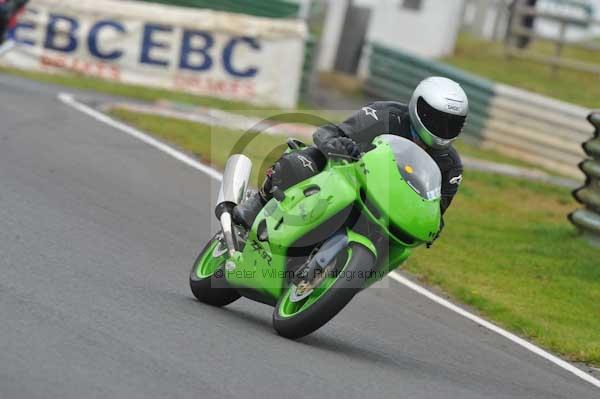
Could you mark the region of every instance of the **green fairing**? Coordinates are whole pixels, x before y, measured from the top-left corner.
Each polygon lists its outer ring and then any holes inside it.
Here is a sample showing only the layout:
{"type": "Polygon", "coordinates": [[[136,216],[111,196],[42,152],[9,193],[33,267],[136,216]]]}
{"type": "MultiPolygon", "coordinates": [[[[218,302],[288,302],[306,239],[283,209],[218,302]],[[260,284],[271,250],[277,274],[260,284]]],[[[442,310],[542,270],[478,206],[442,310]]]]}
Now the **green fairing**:
{"type": "Polygon", "coordinates": [[[258,216],[248,236],[247,242],[241,254],[232,260],[237,264],[235,269],[226,273],[227,280],[233,287],[250,289],[275,302],[285,294],[288,280],[286,272],[288,249],[309,233],[322,231],[335,216],[354,206],[384,233],[389,237],[388,255],[380,256],[372,240],[347,226],[345,230],[348,242],[362,245],[375,255],[377,274],[368,280],[368,286],[396,268],[408,258],[412,248],[433,240],[440,227],[441,216],[439,195],[428,200],[404,179],[399,168],[405,168],[410,171],[415,165],[402,165],[396,158],[384,135],[374,141],[375,148],[364,155],[360,162],[330,161],[323,172],[287,190],[283,202],[271,200],[258,216]],[[259,230],[265,222],[269,240],[259,240],[259,230]],[[308,196],[304,193],[316,188],[320,189],[318,193],[308,196]]]}
{"type": "Polygon", "coordinates": [[[324,172],[285,191],[286,199],[280,203],[274,199],[270,201],[258,216],[252,229],[249,233],[247,244],[242,254],[242,258],[234,272],[227,273],[227,279],[231,285],[252,288],[272,298],[279,298],[284,290],[287,251],[293,244],[308,233],[318,228],[325,222],[352,204],[356,200],[357,194],[355,171],[353,165],[330,164],[324,172]],[[269,242],[261,242],[257,236],[258,227],[263,220],[266,220],[269,242]],[[305,198],[304,192],[306,189],[315,186],[320,187],[320,193],[305,198]],[[254,276],[250,280],[247,276],[254,276]]]}
{"type": "Polygon", "coordinates": [[[379,256],[376,248],[370,239],[347,228],[346,233],[349,243],[356,243],[362,245],[371,251],[375,257],[379,256]]]}
{"type": "Polygon", "coordinates": [[[358,173],[360,184],[364,189],[367,199],[375,205],[382,213],[381,217],[374,220],[385,229],[392,224],[417,241],[413,243],[405,242],[391,234],[390,235],[399,244],[413,247],[432,240],[439,230],[441,221],[440,200],[427,200],[418,195],[403,178],[399,171],[397,163],[390,149],[383,139],[379,138],[375,140],[376,148],[366,154],[362,159],[366,167],[366,172],[358,173]]]}

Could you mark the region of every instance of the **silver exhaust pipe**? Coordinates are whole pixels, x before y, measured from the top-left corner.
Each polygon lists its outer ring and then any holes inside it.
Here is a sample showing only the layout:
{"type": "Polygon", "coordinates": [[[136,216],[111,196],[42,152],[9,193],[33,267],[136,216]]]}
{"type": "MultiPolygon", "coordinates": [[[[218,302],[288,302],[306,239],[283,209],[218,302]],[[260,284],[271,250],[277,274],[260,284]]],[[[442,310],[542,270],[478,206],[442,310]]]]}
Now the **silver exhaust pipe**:
{"type": "Polygon", "coordinates": [[[249,182],[252,169],[252,163],[250,159],[244,155],[238,154],[230,157],[227,162],[215,210],[216,217],[220,222],[230,257],[233,257],[237,251],[233,235],[232,211],[244,199],[249,182]]]}

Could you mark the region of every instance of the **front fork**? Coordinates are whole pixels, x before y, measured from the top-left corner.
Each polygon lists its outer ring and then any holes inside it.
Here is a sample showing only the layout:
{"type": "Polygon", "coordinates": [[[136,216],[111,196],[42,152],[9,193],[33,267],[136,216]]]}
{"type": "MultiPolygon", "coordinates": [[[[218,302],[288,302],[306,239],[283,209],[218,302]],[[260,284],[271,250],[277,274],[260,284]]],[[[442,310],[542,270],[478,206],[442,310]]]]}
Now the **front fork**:
{"type": "Polygon", "coordinates": [[[229,212],[224,212],[219,219],[222,228],[223,242],[227,249],[227,259],[225,265],[225,269],[229,272],[235,270],[238,265],[242,263],[242,252],[247,239],[247,232],[244,230],[240,230],[239,226],[233,226],[231,215],[229,212]]]}
{"type": "Polygon", "coordinates": [[[314,256],[303,272],[303,276],[314,276],[321,272],[325,268],[344,250],[347,248],[350,243],[355,243],[363,246],[373,253],[376,260],[377,258],[377,249],[370,239],[347,228],[345,230],[341,230],[323,243],[319,250],[314,256]]]}

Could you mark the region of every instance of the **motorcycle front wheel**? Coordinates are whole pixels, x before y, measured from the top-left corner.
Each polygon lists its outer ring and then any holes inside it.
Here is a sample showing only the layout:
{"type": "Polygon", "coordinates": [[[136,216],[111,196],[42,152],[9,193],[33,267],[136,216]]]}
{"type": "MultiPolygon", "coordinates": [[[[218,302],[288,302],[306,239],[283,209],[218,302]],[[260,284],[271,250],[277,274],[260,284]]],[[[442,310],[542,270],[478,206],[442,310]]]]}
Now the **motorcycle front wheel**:
{"type": "Polygon", "coordinates": [[[237,291],[229,286],[224,276],[224,268],[227,258],[227,249],[219,232],[209,242],[201,252],[194,263],[189,277],[190,287],[193,294],[199,301],[213,306],[222,307],[227,305],[237,300],[240,296],[237,291]]]}
{"type": "Polygon", "coordinates": [[[278,302],[273,313],[273,327],[279,335],[291,339],[298,339],[315,331],[323,326],[339,313],[366,284],[375,266],[375,257],[368,249],[361,245],[352,243],[336,259],[337,263],[333,269],[335,273],[326,273],[326,277],[312,291],[309,296],[303,297],[297,293],[298,287],[294,285],[290,286],[278,302]]]}

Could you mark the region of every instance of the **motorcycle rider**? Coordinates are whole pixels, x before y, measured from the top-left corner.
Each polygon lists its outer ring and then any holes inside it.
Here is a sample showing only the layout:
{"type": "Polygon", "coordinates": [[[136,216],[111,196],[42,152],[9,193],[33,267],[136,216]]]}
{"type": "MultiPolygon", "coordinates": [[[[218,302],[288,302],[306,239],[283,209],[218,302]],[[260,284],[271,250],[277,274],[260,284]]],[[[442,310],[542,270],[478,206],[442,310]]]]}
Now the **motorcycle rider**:
{"type": "Polygon", "coordinates": [[[29,0],[0,0],[0,45],[4,43],[7,37],[8,30],[16,25],[17,19],[19,15],[24,9],[29,0]]]}
{"type": "Polygon", "coordinates": [[[315,146],[284,155],[268,170],[265,182],[258,192],[234,209],[234,220],[246,228],[250,228],[259,212],[274,195],[318,173],[326,165],[326,156],[340,156],[357,160],[361,153],[369,150],[375,137],[384,134],[397,135],[413,141],[426,150],[439,166],[443,177],[441,202],[442,214],[448,209],[462,181],[463,166],[459,154],[451,144],[462,133],[469,107],[467,95],[458,83],[444,77],[429,77],[417,86],[408,105],[393,101],[375,102],[362,108],[343,123],[326,125],[317,129],[313,136],[315,146]]]}

